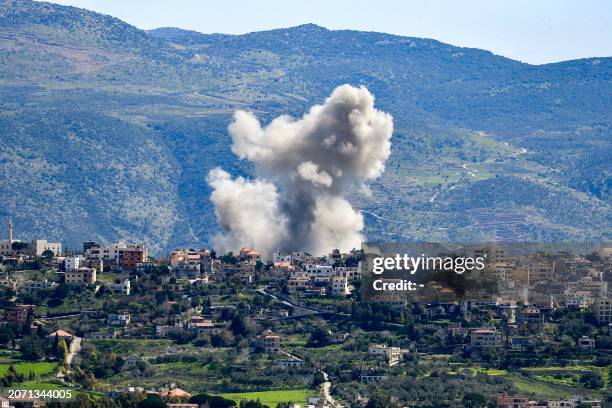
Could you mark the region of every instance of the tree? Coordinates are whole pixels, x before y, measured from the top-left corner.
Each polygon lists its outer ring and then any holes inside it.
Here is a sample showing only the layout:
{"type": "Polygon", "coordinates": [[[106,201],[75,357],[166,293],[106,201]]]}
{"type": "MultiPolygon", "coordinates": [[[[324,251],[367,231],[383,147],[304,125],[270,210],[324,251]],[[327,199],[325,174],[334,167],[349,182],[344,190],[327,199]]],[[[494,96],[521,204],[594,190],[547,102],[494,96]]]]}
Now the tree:
{"type": "Polygon", "coordinates": [[[61,359],[63,364],[65,365],[67,361],[68,354],[68,347],[65,340],[63,339],[59,341],[58,350],[58,355],[61,359]]]}
{"type": "Polygon", "coordinates": [[[166,408],[167,406],[166,404],[161,397],[157,394],[148,394],[146,398],[138,404],[138,408],[166,408]]]}
{"type": "Polygon", "coordinates": [[[583,386],[590,388],[595,389],[599,388],[603,386],[603,380],[601,374],[598,372],[587,372],[582,374],[579,381],[583,386]]]}
{"type": "Polygon", "coordinates": [[[381,393],[376,392],[372,395],[366,404],[366,408],[399,408],[400,405],[393,401],[391,399],[388,395],[381,393]]]}
{"type": "Polygon", "coordinates": [[[48,259],[52,259],[55,255],[53,251],[48,249],[44,251],[41,253],[42,258],[48,259]]]}
{"type": "Polygon", "coordinates": [[[313,388],[315,388],[319,386],[325,382],[325,378],[324,374],[320,371],[318,371],[314,374],[313,379],[313,383],[312,381],[313,388]]]}
{"type": "Polygon", "coordinates": [[[463,399],[463,403],[466,408],[476,408],[485,407],[487,403],[486,397],[480,393],[474,392],[469,392],[464,395],[463,399]]]}
{"type": "Polygon", "coordinates": [[[12,242],[11,247],[12,250],[18,253],[20,253],[26,249],[28,248],[28,244],[24,242],[18,241],[14,241],[16,242],[12,242]]]}

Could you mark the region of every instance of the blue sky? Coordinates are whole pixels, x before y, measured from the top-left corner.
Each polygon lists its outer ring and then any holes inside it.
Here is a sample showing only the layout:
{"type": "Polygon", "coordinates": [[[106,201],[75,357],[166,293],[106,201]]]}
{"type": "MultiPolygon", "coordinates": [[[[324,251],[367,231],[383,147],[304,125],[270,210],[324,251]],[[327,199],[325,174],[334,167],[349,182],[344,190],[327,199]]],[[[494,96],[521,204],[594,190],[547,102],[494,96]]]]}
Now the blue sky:
{"type": "Polygon", "coordinates": [[[482,48],[515,59],[535,64],[597,56],[612,56],[612,1],[608,0],[415,0],[406,1],[394,0],[313,0],[305,1],[273,0],[243,1],[227,0],[57,0],[56,3],[77,6],[112,15],[143,29],[170,26],[210,33],[216,32],[234,34],[313,23],[332,29],[353,29],[384,32],[401,35],[432,38],[455,45],[482,48]]]}

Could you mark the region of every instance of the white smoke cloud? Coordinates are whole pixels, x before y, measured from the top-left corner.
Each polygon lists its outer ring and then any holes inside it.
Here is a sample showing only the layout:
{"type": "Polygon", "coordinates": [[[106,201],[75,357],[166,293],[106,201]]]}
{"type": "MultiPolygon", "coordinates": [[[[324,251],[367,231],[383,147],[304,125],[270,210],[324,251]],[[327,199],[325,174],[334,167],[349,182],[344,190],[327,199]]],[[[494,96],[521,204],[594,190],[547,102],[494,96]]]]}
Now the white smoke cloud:
{"type": "Polygon", "coordinates": [[[359,246],[362,239],[363,219],[342,196],[351,188],[366,188],[364,183],[381,175],[390,152],[393,121],[391,116],[374,108],[374,97],[366,88],[344,85],[335,89],[322,105],[314,105],[300,120],[280,115],[264,128],[252,113],[237,111],[228,129],[233,141],[232,151],[240,157],[254,163],[257,180],[251,181],[240,178],[232,180],[228,174],[218,169],[211,172],[208,181],[214,190],[211,196],[222,233],[214,239],[220,250],[235,250],[243,246],[252,246],[267,254],[274,249],[303,249],[316,254],[325,253],[334,248],[346,250],[359,246]]]}
{"type": "Polygon", "coordinates": [[[224,234],[215,235],[214,242],[215,248],[222,252],[235,251],[239,247],[246,246],[256,248],[265,253],[270,253],[277,247],[279,240],[286,239],[286,227],[287,221],[278,207],[279,195],[275,185],[261,181],[249,181],[241,177],[232,180],[228,173],[216,167],[209,173],[207,181],[214,190],[211,195],[211,200],[215,207],[215,213],[224,234]]]}

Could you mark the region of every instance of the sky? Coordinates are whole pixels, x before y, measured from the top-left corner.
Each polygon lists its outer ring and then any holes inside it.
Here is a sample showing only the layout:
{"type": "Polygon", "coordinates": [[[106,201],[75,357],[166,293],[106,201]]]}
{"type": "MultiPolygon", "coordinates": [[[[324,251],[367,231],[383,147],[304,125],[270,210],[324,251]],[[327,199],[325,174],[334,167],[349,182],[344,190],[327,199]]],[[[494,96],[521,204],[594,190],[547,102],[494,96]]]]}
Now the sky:
{"type": "Polygon", "coordinates": [[[351,29],[383,32],[400,35],[430,38],[455,45],[480,48],[521,61],[537,64],[580,58],[612,56],[612,0],[375,0],[311,0],[307,1],[273,0],[240,1],[230,0],[56,0],[55,3],[77,6],[117,17],[139,28],[177,27],[207,33],[224,33],[235,34],[294,26],[306,23],[313,23],[331,29],[351,29]]]}

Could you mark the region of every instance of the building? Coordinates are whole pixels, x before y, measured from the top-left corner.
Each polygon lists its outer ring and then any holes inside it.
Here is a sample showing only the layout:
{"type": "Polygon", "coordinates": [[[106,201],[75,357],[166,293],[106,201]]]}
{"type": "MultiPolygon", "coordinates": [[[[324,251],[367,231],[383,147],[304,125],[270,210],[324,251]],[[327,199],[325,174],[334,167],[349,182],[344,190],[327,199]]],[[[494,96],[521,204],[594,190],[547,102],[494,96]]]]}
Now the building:
{"type": "Polygon", "coordinates": [[[36,256],[42,256],[45,251],[52,251],[54,256],[61,256],[61,243],[55,243],[49,242],[46,240],[38,239],[36,240],[32,240],[29,249],[30,253],[36,256]]]}
{"type": "Polygon", "coordinates": [[[244,247],[246,248],[242,248],[239,252],[239,258],[240,260],[244,260],[261,261],[261,254],[257,251],[254,249],[244,247]]]}
{"type": "Polygon", "coordinates": [[[580,349],[587,350],[594,350],[596,345],[596,343],[595,339],[590,338],[587,336],[583,336],[577,341],[577,345],[580,349]]]}
{"type": "Polygon", "coordinates": [[[477,348],[500,348],[502,345],[502,340],[500,332],[495,329],[482,328],[471,331],[470,346],[477,348]]]}
{"type": "Polygon", "coordinates": [[[65,271],[70,272],[76,271],[81,267],[85,266],[85,259],[86,258],[81,255],[78,255],[74,256],[68,256],[64,258],[65,271]]]}
{"type": "Polygon", "coordinates": [[[108,314],[107,318],[107,322],[110,326],[123,327],[128,327],[130,323],[131,319],[130,314],[126,312],[122,313],[116,314],[108,314]]]}
{"type": "Polygon", "coordinates": [[[122,269],[129,270],[136,270],[138,265],[148,260],[148,252],[146,248],[141,246],[137,247],[131,247],[118,250],[118,261],[119,265],[122,269]]]}
{"type": "Polygon", "coordinates": [[[263,339],[263,344],[265,352],[271,354],[280,352],[280,336],[276,335],[266,335],[263,339]]]}
{"type": "Polygon", "coordinates": [[[380,358],[385,359],[390,366],[392,366],[396,364],[400,361],[402,353],[400,347],[395,347],[383,345],[378,344],[369,346],[368,353],[373,356],[380,358]]]}
{"type": "Polygon", "coordinates": [[[5,314],[5,321],[12,322],[22,324],[30,318],[34,316],[36,312],[36,306],[34,305],[22,304],[7,308],[5,314]]]}
{"type": "MultiPolygon", "coordinates": [[[[540,408],[536,401],[529,400],[529,398],[521,396],[515,395],[509,395],[505,393],[501,393],[503,394],[498,394],[496,398],[497,402],[497,408],[540,408]]],[[[546,408],[545,406],[541,408],[546,408]]]]}
{"type": "Polygon", "coordinates": [[[348,278],[344,277],[335,276],[331,278],[331,284],[332,294],[339,296],[347,296],[351,294],[350,289],[348,283],[348,278]]]}
{"type": "Polygon", "coordinates": [[[96,268],[91,268],[82,267],[75,271],[66,272],[64,276],[65,276],[65,284],[79,284],[83,285],[90,284],[94,284],[96,281],[96,268]]]}
{"type": "Polygon", "coordinates": [[[593,310],[595,314],[597,321],[601,324],[607,324],[612,323],[612,303],[609,297],[605,296],[596,300],[593,305],[593,310]]]}
{"type": "Polygon", "coordinates": [[[74,336],[70,333],[66,331],[60,329],[46,336],[48,341],[54,341],[56,337],[59,340],[64,340],[71,341],[74,336]]]}
{"type": "Polygon", "coordinates": [[[128,295],[130,294],[131,286],[130,279],[126,279],[118,283],[108,283],[104,285],[106,289],[112,292],[117,293],[128,295]]]}
{"type": "Polygon", "coordinates": [[[594,400],[587,398],[579,396],[574,396],[569,399],[565,400],[549,400],[547,404],[547,408],[577,408],[581,406],[588,406],[592,408],[601,408],[602,406],[600,400],[594,400]]]}
{"type": "Polygon", "coordinates": [[[26,292],[33,292],[38,291],[51,290],[55,289],[58,285],[57,283],[46,279],[39,281],[25,281],[20,285],[20,289],[26,292]]]}
{"type": "Polygon", "coordinates": [[[7,225],[7,239],[0,242],[0,255],[9,256],[14,254],[12,247],[12,243],[16,241],[13,240],[13,226],[12,219],[9,218],[7,225]]]}

